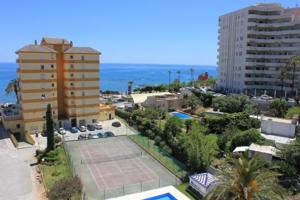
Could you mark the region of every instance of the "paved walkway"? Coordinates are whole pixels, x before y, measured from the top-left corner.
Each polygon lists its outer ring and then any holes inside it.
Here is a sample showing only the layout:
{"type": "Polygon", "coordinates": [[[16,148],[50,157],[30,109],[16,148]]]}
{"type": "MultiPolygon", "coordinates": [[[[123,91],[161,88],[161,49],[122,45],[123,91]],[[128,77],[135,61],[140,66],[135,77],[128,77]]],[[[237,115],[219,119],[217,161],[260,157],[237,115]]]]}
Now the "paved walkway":
{"type": "Polygon", "coordinates": [[[42,185],[37,178],[38,174],[37,174],[35,166],[31,167],[30,164],[35,162],[34,154],[35,152],[35,147],[20,149],[16,149],[8,137],[1,124],[0,126],[0,189],[0,200],[37,200],[44,199],[45,193],[42,185]]]}

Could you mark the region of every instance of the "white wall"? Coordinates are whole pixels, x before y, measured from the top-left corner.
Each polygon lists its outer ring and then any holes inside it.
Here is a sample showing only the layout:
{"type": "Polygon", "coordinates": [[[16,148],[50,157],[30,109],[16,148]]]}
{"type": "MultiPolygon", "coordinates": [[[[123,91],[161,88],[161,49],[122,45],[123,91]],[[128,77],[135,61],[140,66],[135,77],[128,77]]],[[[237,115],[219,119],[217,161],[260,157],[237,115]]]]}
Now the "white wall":
{"type": "Polygon", "coordinates": [[[274,121],[271,119],[263,119],[261,122],[261,132],[267,134],[280,136],[285,137],[294,138],[295,136],[295,132],[296,126],[295,124],[282,122],[274,121]]]}

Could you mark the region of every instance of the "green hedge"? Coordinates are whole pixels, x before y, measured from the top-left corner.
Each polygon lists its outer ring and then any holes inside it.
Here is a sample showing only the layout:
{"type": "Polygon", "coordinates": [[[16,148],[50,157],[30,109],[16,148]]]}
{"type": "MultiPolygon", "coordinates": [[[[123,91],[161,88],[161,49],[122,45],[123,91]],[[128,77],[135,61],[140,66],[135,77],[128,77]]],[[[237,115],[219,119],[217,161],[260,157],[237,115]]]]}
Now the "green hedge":
{"type": "Polygon", "coordinates": [[[132,135],[128,137],[132,140],[148,153],[157,160],[165,167],[175,175],[182,180],[186,179],[188,174],[187,170],[184,164],[183,164],[170,155],[170,153],[162,149],[158,146],[155,145],[153,140],[148,139],[146,136],[138,135],[132,135]]]}
{"type": "Polygon", "coordinates": [[[116,109],[115,114],[119,117],[127,121],[131,116],[131,113],[118,109],[116,109]]]}

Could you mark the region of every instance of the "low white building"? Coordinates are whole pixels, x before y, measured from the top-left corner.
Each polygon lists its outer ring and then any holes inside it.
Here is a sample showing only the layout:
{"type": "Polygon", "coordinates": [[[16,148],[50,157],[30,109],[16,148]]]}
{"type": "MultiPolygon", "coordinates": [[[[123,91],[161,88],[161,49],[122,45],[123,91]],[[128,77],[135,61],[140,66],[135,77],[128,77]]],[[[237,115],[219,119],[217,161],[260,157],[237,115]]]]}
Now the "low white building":
{"type": "Polygon", "coordinates": [[[189,177],[189,186],[191,187],[204,197],[209,192],[217,186],[219,182],[217,177],[209,173],[199,173],[201,174],[197,174],[190,176],[189,177]]]}
{"type": "Polygon", "coordinates": [[[233,151],[233,153],[241,153],[247,151],[248,151],[248,157],[251,158],[255,156],[259,156],[263,158],[268,162],[272,162],[273,157],[278,157],[277,152],[278,154],[279,150],[272,146],[270,146],[258,145],[253,143],[249,146],[244,146],[236,147],[233,151]]]}
{"type": "Polygon", "coordinates": [[[262,116],[260,119],[261,123],[261,131],[263,134],[274,135],[283,137],[294,138],[296,130],[297,122],[293,120],[283,119],[279,118],[267,117],[262,116]]]}
{"type": "Polygon", "coordinates": [[[266,160],[266,161],[271,162],[272,162],[273,157],[277,157],[278,149],[272,146],[262,146],[264,145],[251,144],[249,147],[249,151],[248,151],[250,159],[251,158],[255,156],[260,156],[266,160]]]}

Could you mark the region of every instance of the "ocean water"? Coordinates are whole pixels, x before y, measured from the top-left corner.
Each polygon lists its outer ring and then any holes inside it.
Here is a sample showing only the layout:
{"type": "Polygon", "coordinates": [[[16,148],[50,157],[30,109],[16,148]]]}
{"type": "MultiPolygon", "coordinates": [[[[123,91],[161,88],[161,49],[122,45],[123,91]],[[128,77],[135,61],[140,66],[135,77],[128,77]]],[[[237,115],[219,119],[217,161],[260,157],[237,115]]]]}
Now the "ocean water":
{"type": "MultiPolygon", "coordinates": [[[[102,63],[100,67],[100,90],[115,90],[121,92],[126,92],[127,88],[128,81],[133,81],[133,88],[139,87],[145,85],[157,85],[163,83],[168,83],[168,71],[171,71],[171,80],[178,78],[178,74],[175,72],[180,71],[180,80],[184,82],[191,80],[191,74],[190,70],[193,66],[194,70],[194,78],[196,79],[198,75],[204,72],[208,72],[209,76],[216,77],[216,66],[192,65],[171,65],[149,64],[116,64],[102,63]]],[[[6,95],[5,90],[6,86],[10,80],[17,78],[17,74],[16,71],[19,66],[15,63],[0,63],[0,102],[15,102],[15,98],[14,95],[6,95]]]]}

